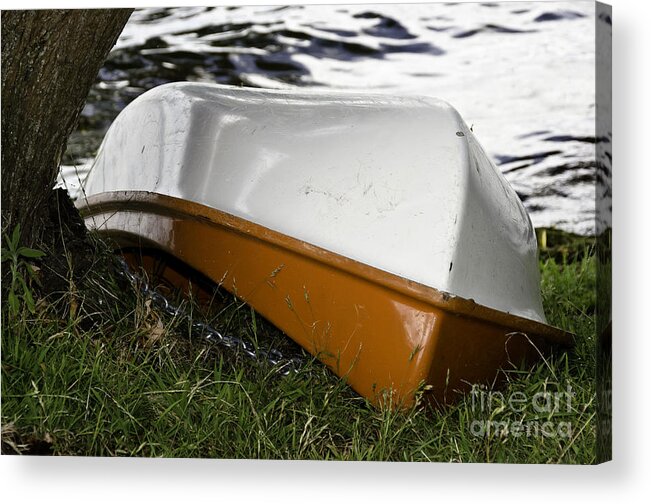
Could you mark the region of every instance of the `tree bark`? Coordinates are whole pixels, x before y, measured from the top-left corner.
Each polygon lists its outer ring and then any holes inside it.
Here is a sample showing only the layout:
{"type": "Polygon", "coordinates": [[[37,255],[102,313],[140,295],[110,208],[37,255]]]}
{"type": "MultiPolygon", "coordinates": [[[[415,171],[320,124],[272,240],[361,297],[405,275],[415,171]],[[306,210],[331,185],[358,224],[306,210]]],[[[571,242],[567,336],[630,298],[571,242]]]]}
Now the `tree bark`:
{"type": "Polygon", "coordinates": [[[58,168],[69,136],[75,125],[89,91],[102,64],[131,14],[132,9],[95,9],[80,10],[3,11],[0,16],[2,43],[1,61],[2,135],[1,172],[2,180],[2,232],[11,232],[18,223],[21,227],[21,241],[24,246],[36,247],[44,237],[48,215],[48,199],[52,196],[58,168]]]}

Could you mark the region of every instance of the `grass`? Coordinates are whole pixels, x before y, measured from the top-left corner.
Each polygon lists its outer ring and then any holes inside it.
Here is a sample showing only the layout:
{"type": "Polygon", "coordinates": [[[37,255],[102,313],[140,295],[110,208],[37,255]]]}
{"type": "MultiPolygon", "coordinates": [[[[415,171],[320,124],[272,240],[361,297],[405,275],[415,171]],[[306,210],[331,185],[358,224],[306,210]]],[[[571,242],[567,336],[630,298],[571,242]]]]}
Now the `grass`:
{"type": "MultiPolygon", "coordinates": [[[[157,311],[148,300],[114,276],[104,277],[88,272],[92,295],[79,293],[73,286],[60,299],[37,299],[34,311],[22,304],[18,317],[2,305],[2,453],[42,453],[63,455],[425,461],[540,463],[593,463],[595,459],[595,258],[588,243],[573,260],[542,253],[541,268],[544,306],[550,323],[576,333],[578,345],[571,351],[554,354],[528,372],[510,372],[507,386],[496,392],[478,388],[453,407],[440,411],[421,401],[407,412],[373,408],[318,362],[308,357],[297,373],[282,377],[270,364],[258,364],[231,351],[188,338],[183,322],[157,311]]],[[[214,325],[257,343],[295,350],[285,336],[243,304],[228,298],[214,325]]]]}

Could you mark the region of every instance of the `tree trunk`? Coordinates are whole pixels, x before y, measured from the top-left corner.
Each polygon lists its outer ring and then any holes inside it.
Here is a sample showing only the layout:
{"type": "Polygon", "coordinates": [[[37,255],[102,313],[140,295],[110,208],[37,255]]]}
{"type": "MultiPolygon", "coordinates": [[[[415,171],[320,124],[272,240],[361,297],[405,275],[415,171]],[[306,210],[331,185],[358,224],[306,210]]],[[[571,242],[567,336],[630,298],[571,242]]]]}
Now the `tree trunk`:
{"type": "Polygon", "coordinates": [[[68,137],[75,125],[89,91],[105,58],[117,39],[132,11],[128,9],[98,9],[94,10],[75,10],[3,11],[0,16],[2,43],[1,81],[2,89],[2,146],[1,163],[2,185],[2,232],[10,232],[20,223],[22,245],[36,247],[44,237],[48,215],[48,203],[68,137]]]}

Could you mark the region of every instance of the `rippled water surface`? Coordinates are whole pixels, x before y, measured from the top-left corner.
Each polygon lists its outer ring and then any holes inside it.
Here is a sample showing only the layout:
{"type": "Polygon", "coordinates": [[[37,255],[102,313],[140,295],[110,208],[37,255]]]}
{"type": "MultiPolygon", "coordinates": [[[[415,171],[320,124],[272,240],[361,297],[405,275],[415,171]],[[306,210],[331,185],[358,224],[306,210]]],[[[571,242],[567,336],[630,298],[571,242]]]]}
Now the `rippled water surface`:
{"type": "Polygon", "coordinates": [[[593,2],[502,3],[326,6],[166,8],[136,10],[100,73],[83,113],[79,128],[70,139],[67,158],[70,165],[62,170],[72,191],[78,174],[81,178],[113,117],[129,102],[148,89],[164,83],[182,80],[277,88],[316,86],[398,94],[429,95],[444,99],[456,107],[523,200],[536,226],[554,226],[583,234],[594,232],[595,157],[595,15],[593,2]]]}

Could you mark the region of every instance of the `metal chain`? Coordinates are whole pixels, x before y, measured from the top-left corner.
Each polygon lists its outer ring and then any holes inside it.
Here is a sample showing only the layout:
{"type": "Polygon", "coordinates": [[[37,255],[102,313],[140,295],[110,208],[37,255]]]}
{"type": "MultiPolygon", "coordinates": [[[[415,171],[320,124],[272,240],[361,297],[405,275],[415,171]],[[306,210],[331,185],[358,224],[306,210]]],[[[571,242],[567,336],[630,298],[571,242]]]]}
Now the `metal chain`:
{"type": "Polygon", "coordinates": [[[150,286],[145,279],[132,272],[124,258],[118,258],[122,269],[120,273],[134,288],[151,300],[153,304],[167,314],[175,318],[189,323],[191,336],[202,338],[210,343],[236,351],[258,362],[265,361],[272,366],[277,368],[279,374],[286,376],[293,372],[297,372],[304,363],[304,359],[298,356],[286,357],[279,350],[272,348],[256,348],[253,344],[239,337],[222,333],[206,322],[197,320],[182,307],[174,304],[163,295],[150,286]]]}

